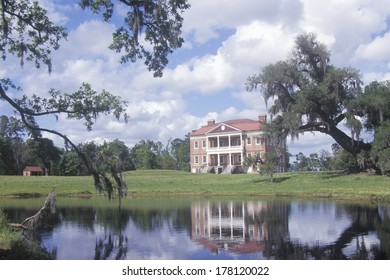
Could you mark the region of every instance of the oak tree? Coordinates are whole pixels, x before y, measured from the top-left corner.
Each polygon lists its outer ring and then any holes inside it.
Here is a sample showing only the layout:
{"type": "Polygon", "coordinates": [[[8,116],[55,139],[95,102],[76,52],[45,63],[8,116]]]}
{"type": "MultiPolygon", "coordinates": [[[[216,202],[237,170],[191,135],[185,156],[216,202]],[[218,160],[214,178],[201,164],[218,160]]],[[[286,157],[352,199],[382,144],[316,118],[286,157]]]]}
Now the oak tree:
{"type": "Polygon", "coordinates": [[[267,104],[272,99],[272,104],[269,108],[269,112],[273,117],[272,129],[285,137],[289,134],[293,139],[306,132],[321,132],[329,135],[345,150],[351,154],[357,159],[361,158],[361,167],[368,160],[377,165],[380,161],[382,166],[388,166],[388,159],[381,158],[377,152],[378,149],[386,155],[389,147],[389,142],[380,140],[383,133],[389,139],[389,132],[385,124],[390,118],[389,104],[390,96],[390,82],[374,82],[364,88],[361,73],[356,69],[349,67],[339,68],[330,63],[331,54],[326,45],[320,42],[315,34],[310,33],[297,36],[295,40],[295,45],[288,59],[266,65],[259,74],[248,77],[247,84],[247,91],[254,91],[259,87],[267,104]],[[366,142],[360,137],[364,129],[374,134],[374,142],[366,142]],[[349,130],[349,134],[345,133],[345,128],[349,130]],[[375,149],[371,150],[374,144],[375,149]]]}
{"type": "MultiPolygon", "coordinates": [[[[122,54],[121,63],[134,62],[141,58],[155,77],[162,76],[162,72],[168,61],[168,55],[181,46],[183,42],[181,31],[183,19],[182,14],[189,6],[186,0],[79,0],[79,6],[83,9],[89,9],[94,13],[102,16],[105,21],[110,21],[113,17],[115,9],[126,10],[126,15],[122,23],[113,34],[113,41],[110,48],[122,54]]],[[[94,169],[93,162],[64,134],[59,131],[43,127],[38,124],[37,118],[42,117],[63,115],[69,119],[83,120],[87,130],[91,130],[98,115],[113,115],[118,119],[123,116],[126,121],[126,101],[104,90],[100,92],[95,91],[90,84],[83,83],[76,92],[64,92],[60,89],[52,89],[47,93],[39,92],[22,95],[19,87],[7,77],[0,77],[0,100],[7,102],[19,115],[22,122],[34,137],[39,137],[42,132],[50,133],[61,137],[78,155],[94,178],[95,185],[98,190],[108,192],[110,198],[113,193],[120,191],[111,181],[107,174],[94,169]]],[[[0,0],[0,51],[1,57],[5,62],[8,57],[17,57],[22,66],[27,62],[33,62],[36,67],[46,66],[50,73],[52,70],[52,53],[60,48],[60,42],[67,38],[67,32],[65,27],[55,24],[49,17],[47,12],[38,1],[26,0],[0,0]]]]}

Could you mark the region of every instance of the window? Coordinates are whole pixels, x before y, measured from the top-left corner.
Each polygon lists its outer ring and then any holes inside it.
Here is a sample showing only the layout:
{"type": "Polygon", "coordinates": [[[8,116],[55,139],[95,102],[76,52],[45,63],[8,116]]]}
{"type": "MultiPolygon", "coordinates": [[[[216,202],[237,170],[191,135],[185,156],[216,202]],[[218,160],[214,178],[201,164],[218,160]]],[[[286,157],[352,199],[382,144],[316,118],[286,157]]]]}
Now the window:
{"type": "Polygon", "coordinates": [[[247,137],[247,144],[250,145],[251,145],[251,137],[247,137]]]}
{"type": "Polygon", "coordinates": [[[202,160],[203,165],[204,164],[207,163],[207,156],[205,155],[203,155],[202,160]]]}
{"type": "Polygon", "coordinates": [[[197,164],[199,163],[199,158],[200,157],[196,156],[194,158],[194,163],[197,164]]]}
{"type": "Polygon", "coordinates": [[[197,149],[199,148],[199,144],[198,141],[195,141],[194,144],[194,148],[197,149]]]}
{"type": "Polygon", "coordinates": [[[259,137],[256,137],[256,145],[260,145],[262,141],[261,142],[261,137],[257,136],[259,137]]]}
{"type": "Polygon", "coordinates": [[[202,143],[202,148],[206,148],[207,144],[206,146],[206,140],[203,140],[202,143]]]}
{"type": "Polygon", "coordinates": [[[222,155],[220,155],[220,164],[223,164],[224,162],[224,156],[222,155]]]}

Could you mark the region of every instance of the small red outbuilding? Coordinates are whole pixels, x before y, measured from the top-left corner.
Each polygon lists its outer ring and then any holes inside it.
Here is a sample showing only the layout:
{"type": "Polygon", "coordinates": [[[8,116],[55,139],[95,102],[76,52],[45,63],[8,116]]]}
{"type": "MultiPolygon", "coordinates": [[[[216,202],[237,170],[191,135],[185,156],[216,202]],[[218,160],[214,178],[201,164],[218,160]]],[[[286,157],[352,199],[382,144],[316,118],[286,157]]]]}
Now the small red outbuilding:
{"type": "Polygon", "coordinates": [[[41,167],[37,166],[26,166],[23,171],[23,176],[40,176],[44,175],[44,171],[41,167]]]}

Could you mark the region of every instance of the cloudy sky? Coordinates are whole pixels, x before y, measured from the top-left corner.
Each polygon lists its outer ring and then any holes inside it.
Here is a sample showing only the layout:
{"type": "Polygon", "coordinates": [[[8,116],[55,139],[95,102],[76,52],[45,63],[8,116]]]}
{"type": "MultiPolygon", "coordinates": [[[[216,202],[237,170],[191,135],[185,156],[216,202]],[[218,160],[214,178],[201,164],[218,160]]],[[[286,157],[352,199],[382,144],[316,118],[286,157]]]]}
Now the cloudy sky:
{"type": "MultiPolygon", "coordinates": [[[[77,90],[83,82],[88,82],[97,90],[105,89],[113,94],[121,96],[130,103],[127,109],[130,118],[128,124],[105,117],[99,118],[93,130],[88,133],[79,121],[43,119],[40,123],[62,131],[76,143],[101,139],[113,140],[118,138],[131,147],[141,139],[159,140],[166,145],[169,138],[184,138],[187,133],[206,123],[208,119],[214,119],[218,122],[236,118],[255,118],[259,115],[268,113],[260,92],[245,92],[245,83],[248,76],[259,73],[265,64],[285,59],[293,46],[294,36],[304,32],[316,32],[321,41],[327,44],[332,54],[332,63],[338,66],[352,66],[361,70],[366,81],[390,79],[390,29],[390,6],[387,0],[249,0],[189,0],[192,6],[184,15],[183,35],[186,41],[184,46],[169,57],[170,62],[162,78],[153,78],[142,63],[121,65],[117,54],[108,49],[115,26],[111,23],[104,23],[100,19],[80,10],[72,1],[41,0],[55,22],[67,26],[69,34],[67,41],[62,42],[60,50],[54,55],[53,73],[49,75],[45,69],[37,70],[28,64],[22,68],[13,59],[7,59],[0,69],[0,76],[7,76],[17,81],[27,95],[35,93],[42,94],[52,87],[70,92],[77,90]]],[[[325,135],[308,135],[302,136],[293,143],[288,142],[290,152],[294,154],[299,152],[310,153],[329,148],[334,141],[325,135]]],[[[0,112],[10,113],[10,108],[0,101],[0,112]]],[[[62,142],[58,139],[53,138],[59,146],[62,142]]]]}

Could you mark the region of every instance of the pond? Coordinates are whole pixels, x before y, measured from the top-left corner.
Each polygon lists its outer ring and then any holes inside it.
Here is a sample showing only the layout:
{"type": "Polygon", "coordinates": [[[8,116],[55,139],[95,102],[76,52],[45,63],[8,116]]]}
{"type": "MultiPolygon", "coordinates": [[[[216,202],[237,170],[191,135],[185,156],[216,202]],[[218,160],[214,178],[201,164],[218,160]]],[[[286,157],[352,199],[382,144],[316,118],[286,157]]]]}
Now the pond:
{"type": "MultiPolygon", "coordinates": [[[[57,213],[46,222],[49,226],[39,234],[39,242],[55,259],[70,260],[116,259],[151,260],[155,259],[170,260],[273,259],[390,259],[390,205],[357,204],[326,201],[274,200],[209,200],[198,198],[136,198],[124,200],[122,210],[118,212],[117,201],[109,201],[103,198],[77,199],[59,197],[57,201],[57,213]]],[[[33,215],[43,204],[43,199],[0,199],[0,206],[12,222],[22,222],[25,218],[33,215]]]]}

